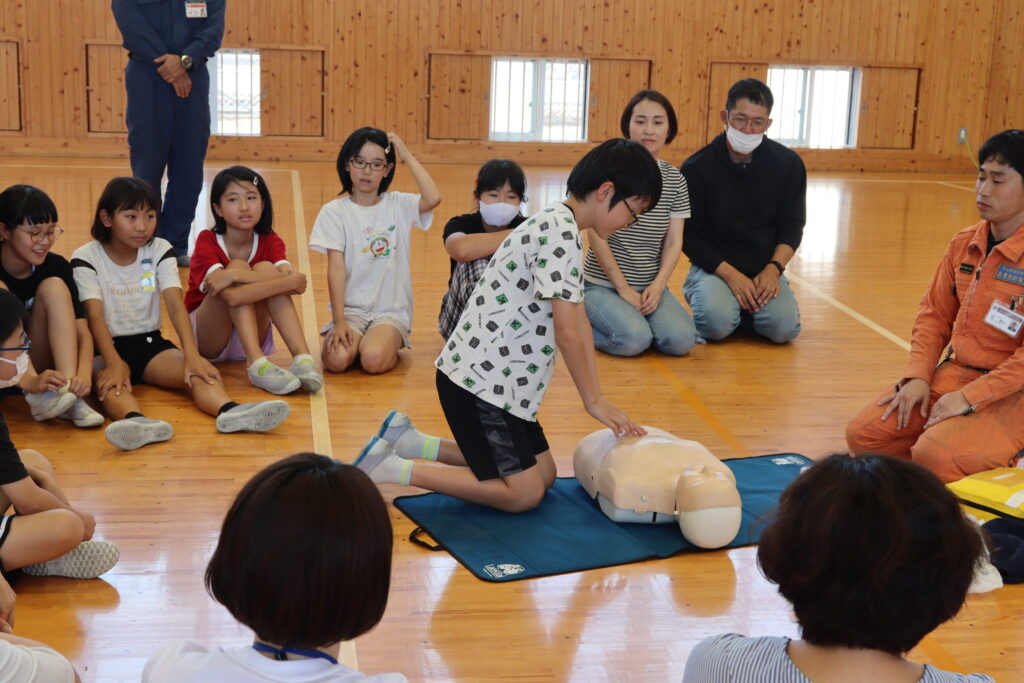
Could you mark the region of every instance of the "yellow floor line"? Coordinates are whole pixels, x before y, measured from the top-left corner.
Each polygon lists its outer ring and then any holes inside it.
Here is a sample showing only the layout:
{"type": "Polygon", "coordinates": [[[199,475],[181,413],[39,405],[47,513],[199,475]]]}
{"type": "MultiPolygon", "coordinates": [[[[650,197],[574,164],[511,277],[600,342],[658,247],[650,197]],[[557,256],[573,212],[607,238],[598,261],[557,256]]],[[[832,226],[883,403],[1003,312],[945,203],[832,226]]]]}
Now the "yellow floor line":
{"type": "Polygon", "coordinates": [[[910,344],[905,340],[827,294],[802,278],[794,274],[786,274],[789,280],[798,284],[816,296],[822,299],[836,308],[892,342],[906,351],[910,351],[910,344]]]}
{"type": "MultiPolygon", "coordinates": [[[[314,288],[315,281],[312,276],[301,187],[300,171],[290,170],[291,178],[295,225],[295,248],[299,270],[307,275],[307,288],[300,297],[304,333],[311,352],[315,357],[319,356],[320,341],[316,319],[314,288]]],[[[310,413],[313,442],[313,449],[317,453],[333,457],[333,452],[327,408],[327,382],[322,390],[314,394],[310,394],[310,413]]],[[[340,643],[337,661],[354,670],[358,670],[357,654],[354,640],[340,643]]]]}
{"type": "Polygon", "coordinates": [[[680,380],[660,359],[647,355],[647,361],[663,378],[673,389],[680,398],[689,405],[698,416],[716,432],[739,457],[749,457],[753,454],[700,399],[694,391],[680,380]]]}

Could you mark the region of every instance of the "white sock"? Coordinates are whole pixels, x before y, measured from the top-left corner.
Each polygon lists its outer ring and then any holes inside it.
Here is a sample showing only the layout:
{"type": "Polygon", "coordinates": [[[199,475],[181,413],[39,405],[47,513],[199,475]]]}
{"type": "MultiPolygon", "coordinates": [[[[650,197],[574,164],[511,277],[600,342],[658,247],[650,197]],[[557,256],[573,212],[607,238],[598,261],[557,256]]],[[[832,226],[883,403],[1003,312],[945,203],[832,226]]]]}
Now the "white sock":
{"type": "Polygon", "coordinates": [[[376,483],[396,483],[408,486],[411,478],[413,463],[403,459],[394,454],[390,454],[381,461],[373,470],[368,473],[372,481],[376,483]]]}

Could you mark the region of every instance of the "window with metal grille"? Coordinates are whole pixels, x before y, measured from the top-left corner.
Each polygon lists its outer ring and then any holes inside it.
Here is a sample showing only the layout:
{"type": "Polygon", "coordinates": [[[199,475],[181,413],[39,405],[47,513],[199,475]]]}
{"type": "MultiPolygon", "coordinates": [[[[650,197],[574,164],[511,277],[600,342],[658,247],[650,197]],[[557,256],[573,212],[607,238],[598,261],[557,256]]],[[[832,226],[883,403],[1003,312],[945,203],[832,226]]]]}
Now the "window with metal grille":
{"type": "Polygon", "coordinates": [[[589,71],[587,60],[494,57],[492,61],[490,105],[490,139],[505,141],[581,142],[586,140],[586,108],[589,86],[589,71]]]}
{"type": "Polygon", "coordinates": [[[210,83],[211,131],[213,135],[243,136],[260,136],[261,94],[260,61],[259,50],[250,49],[221,49],[209,63],[210,83]]]}
{"type": "Polygon", "coordinates": [[[771,137],[782,144],[792,147],[817,148],[841,148],[855,145],[856,132],[855,117],[859,75],[859,69],[852,67],[811,66],[770,66],[768,72],[768,85],[774,96],[771,137]]]}

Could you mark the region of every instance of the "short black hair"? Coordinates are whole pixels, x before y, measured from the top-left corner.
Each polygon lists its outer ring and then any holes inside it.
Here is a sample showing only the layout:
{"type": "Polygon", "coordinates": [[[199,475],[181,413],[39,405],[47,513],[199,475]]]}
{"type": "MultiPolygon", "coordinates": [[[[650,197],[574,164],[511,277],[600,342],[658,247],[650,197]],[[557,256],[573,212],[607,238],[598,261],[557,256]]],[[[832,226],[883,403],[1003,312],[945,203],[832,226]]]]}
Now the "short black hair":
{"type": "Polygon", "coordinates": [[[672,105],[668,98],[660,92],[655,90],[646,89],[638,92],[629,101],[623,111],[620,122],[620,129],[624,138],[630,138],[630,124],[634,108],[641,102],[647,100],[654,102],[662,106],[666,111],[668,127],[668,133],[665,144],[671,143],[677,135],[678,129],[678,123],[676,114],[672,105]]]}
{"type": "Polygon", "coordinates": [[[57,210],[52,200],[42,189],[26,184],[18,184],[9,187],[0,194],[0,223],[8,230],[12,230],[24,223],[34,225],[58,222],[57,210]]]}
{"type": "Polygon", "coordinates": [[[612,198],[610,207],[614,207],[622,199],[633,197],[649,200],[647,211],[654,207],[660,198],[662,186],[661,176],[657,161],[641,143],[621,138],[611,138],[590,151],[574,166],[567,180],[568,194],[580,200],[597,189],[605,182],[613,182],[617,191],[612,198]]]}
{"type": "Polygon", "coordinates": [[[139,178],[131,177],[117,177],[108,182],[98,201],[90,233],[93,238],[102,243],[108,242],[111,238],[111,229],[105,226],[101,218],[101,211],[105,211],[112,219],[116,212],[130,209],[160,211],[160,197],[148,182],[139,178]]]}
{"type": "Polygon", "coordinates": [[[387,603],[391,571],[392,529],[386,506],[375,484],[358,468],[309,452],[296,454],[272,464],[258,473],[242,488],[225,517],[218,544],[205,572],[207,591],[239,621],[253,630],[259,639],[277,645],[312,649],[354,638],[372,629],[381,619],[387,603]]]}
{"type": "Polygon", "coordinates": [[[485,191],[500,190],[508,182],[515,193],[524,201],[526,200],[526,178],[523,170],[514,160],[492,159],[483,164],[477,174],[474,192],[474,196],[478,199],[485,191]]]}
{"type": "Polygon", "coordinates": [[[874,649],[897,655],[910,651],[923,637],[956,614],[964,602],[984,545],[979,529],[965,518],[956,498],[932,472],[908,460],[885,456],[835,454],[813,465],[783,492],[774,519],[762,534],[757,557],[765,578],[778,585],[780,593],[792,604],[804,639],[814,645],[874,649]]]}
{"type": "Polygon", "coordinates": [[[7,340],[14,332],[19,325],[26,326],[28,319],[28,314],[22,302],[15,294],[4,288],[0,288],[0,342],[7,340]]]}
{"type": "Polygon", "coordinates": [[[774,103],[773,95],[769,87],[762,81],[752,78],[746,78],[738,81],[729,88],[725,107],[727,111],[734,110],[738,99],[746,99],[756,105],[765,106],[770,114],[774,103]]]}
{"type": "Polygon", "coordinates": [[[236,165],[223,170],[217,174],[211,184],[210,197],[210,203],[214,218],[213,231],[218,234],[223,234],[226,230],[226,224],[224,218],[218,214],[215,207],[219,204],[221,198],[231,182],[249,182],[255,185],[262,201],[262,214],[254,229],[255,233],[261,235],[273,233],[273,212],[271,196],[264,178],[257,172],[245,166],[236,165]]]}
{"type": "Polygon", "coordinates": [[[338,194],[352,193],[352,182],[349,172],[346,167],[350,159],[358,155],[365,143],[369,142],[380,146],[385,152],[386,161],[390,164],[390,171],[382,178],[378,191],[378,195],[384,193],[390,185],[395,173],[396,153],[394,147],[390,144],[384,131],[371,127],[365,127],[355,130],[344,142],[339,152],[336,165],[339,178],[344,189],[338,194]]]}
{"type": "Polygon", "coordinates": [[[979,150],[978,157],[979,166],[990,160],[1007,165],[1016,170],[1024,179],[1024,131],[1017,129],[1008,129],[992,136],[986,140],[979,150]]]}

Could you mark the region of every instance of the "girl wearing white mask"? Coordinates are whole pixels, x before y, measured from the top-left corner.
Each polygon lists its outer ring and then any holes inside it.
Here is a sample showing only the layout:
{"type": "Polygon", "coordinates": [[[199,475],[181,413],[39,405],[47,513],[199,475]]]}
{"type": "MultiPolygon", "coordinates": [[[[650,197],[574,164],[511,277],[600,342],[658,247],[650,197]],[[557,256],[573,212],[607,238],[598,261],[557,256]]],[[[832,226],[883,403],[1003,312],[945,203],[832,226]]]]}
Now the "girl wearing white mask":
{"type": "Polygon", "coordinates": [[[667,286],[680,257],[685,219],[690,217],[690,201],[686,182],[674,166],[660,158],[663,148],[673,140],[677,131],[677,119],[671,103],[661,92],[643,89],[632,98],[623,110],[620,125],[623,136],[642,144],[657,159],[662,181],[662,191],[658,203],[632,225],[605,240],[591,234],[584,270],[586,311],[593,330],[595,348],[616,356],[636,356],[651,347],[666,355],[681,356],[689,352],[697,340],[693,320],[667,286]]]}
{"type": "MultiPolygon", "coordinates": [[[[19,568],[31,576],[55,575],[76,578],[94,578],[113,568],[119,556],[117,547],[107,541],[92,541],[95,525],[94,516],[71,505],[55,479],[53,468],[44,456],[33,450],[17,450],[12,443],[5,420],[0,414],[0,631],[9,632],[13,622],[14,595],[8,583],[8,573],[19,568]]],[[[28,369],[30,343],[24,328],[28,317],[19,299],[11,292],[0,288],[0,387],[15,386],[28,369]]]]}
{"type": "Polygon", "coordinates": [[[522,202],[526,200],[526,180],[522,168],[512,160],[490,160],[479,169],[473,194],[478,210],[454,217],[446,224],[443,235],[445,249],[451,258],[451,269],[448,290],[443,297],[439,317],[439,332],[447,339],[461,315],[469,297],[493,254],[515,227],[526,219],[520,212],[522,202]]]}

